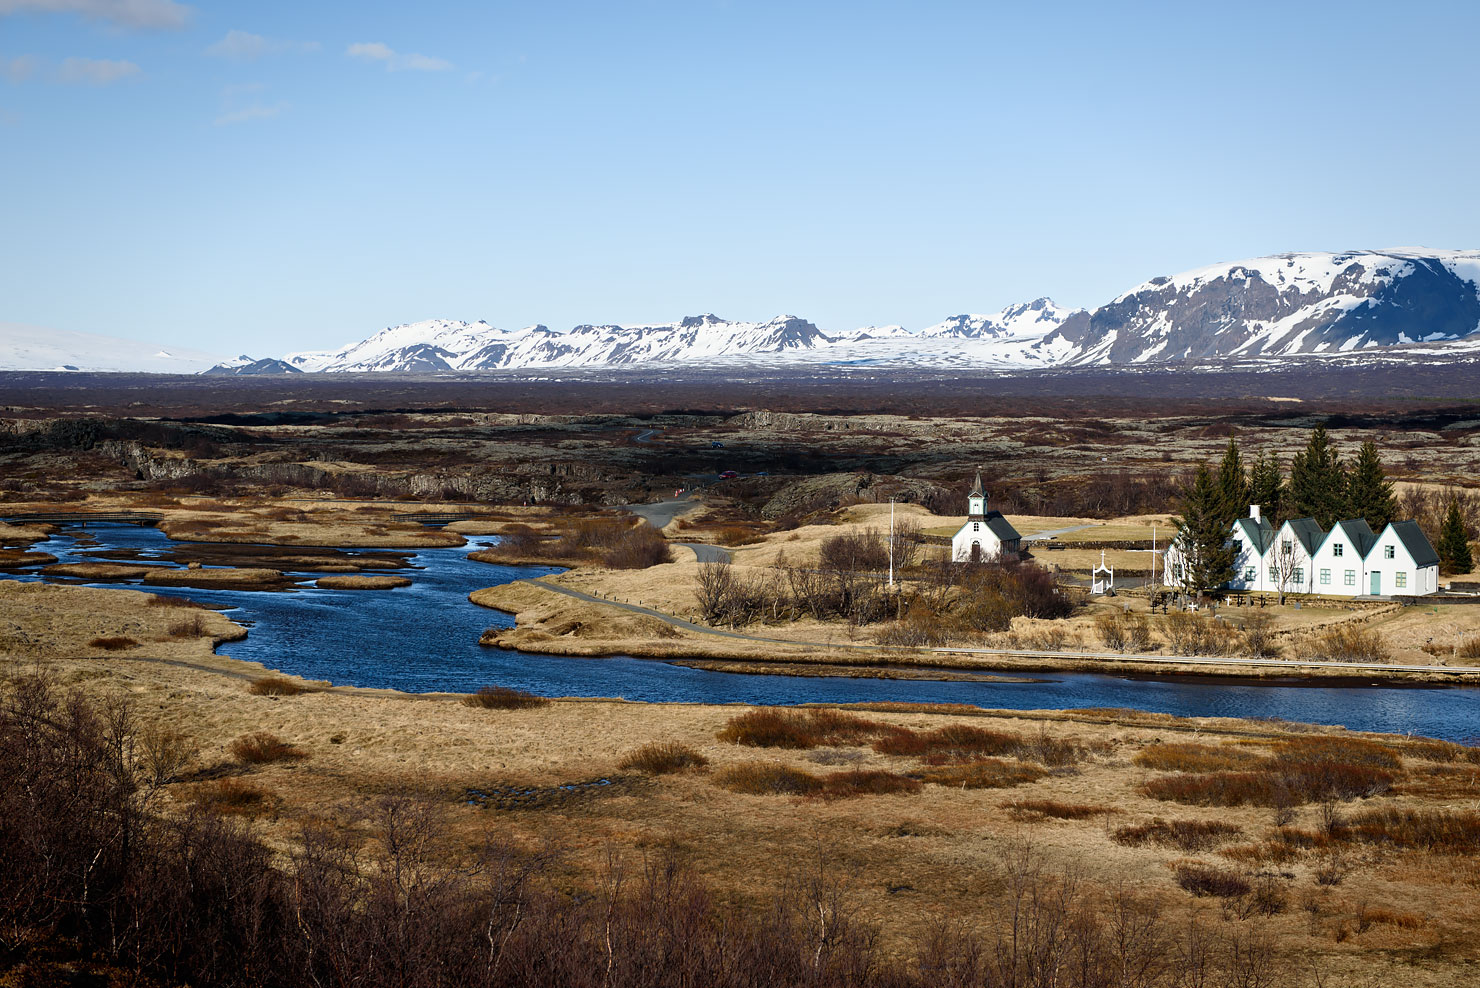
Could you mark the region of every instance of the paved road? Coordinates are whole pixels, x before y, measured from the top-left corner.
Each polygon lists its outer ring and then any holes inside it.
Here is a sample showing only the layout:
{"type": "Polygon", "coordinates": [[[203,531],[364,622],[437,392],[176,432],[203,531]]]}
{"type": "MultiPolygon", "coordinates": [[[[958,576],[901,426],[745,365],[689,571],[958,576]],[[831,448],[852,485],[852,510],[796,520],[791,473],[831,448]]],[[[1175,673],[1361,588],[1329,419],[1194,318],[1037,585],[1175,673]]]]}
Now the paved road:
{"type": "MultiPolygon", "coordinates": [[[[1480,679],[1480,668],[1458,668],[1430,665],[1403,666],[1372,663],[1359,663],[1195,656],[1159,656],[1111,653],[1046,651],[973,648],[932,648],[922,650],[940,654],[978,654],[1022,658],[1087,659],[1112,663],[1130,663],[1160,665],[1211,665],[1285,668],[1293,675],[1307,668],[1328,668],[1360,673],[1373,671],[1434,672],[1452,675],[1459,679],[1480,679]]],[[[571,597],[654,617],[676,627],[714,636],[766,643],[878,651],[888,651],[891,647],[872,644],[802,641],[764,637],[717,629],[691,622],[644,606],[611,600],[536,579],[528,582],[571,597]]]]}
{"type": "Polygon", "coordinates": [[[652,437],[661,430],[649,429],[634,436],[634,442],[645,443],[652,442],[652,437]]]}
{"type": "Polygon", "coordinates": [[[1051,539],[1057,536],[1092,528],[1099,526],[1091,524],[1063,528],[1029,535],[1022,538],[1024,542],[1031,541],[1046,540],[1051,539]]]}
{"type": "Polygon", "coordinates": [[[698,563],[716,563],[729,562],[731,558],[729,551],[722,547],[702,543],[680,542],[675,544],[689,548],[695,552],[698,563]]]}
{"type": "Polygon", "coordinates": [[[700,503],[687,496],[644,504],[634,504],[624,505],[623,508],[642,518],[655,528],[662,529],[677,517],[698,507],[700,503]]]}

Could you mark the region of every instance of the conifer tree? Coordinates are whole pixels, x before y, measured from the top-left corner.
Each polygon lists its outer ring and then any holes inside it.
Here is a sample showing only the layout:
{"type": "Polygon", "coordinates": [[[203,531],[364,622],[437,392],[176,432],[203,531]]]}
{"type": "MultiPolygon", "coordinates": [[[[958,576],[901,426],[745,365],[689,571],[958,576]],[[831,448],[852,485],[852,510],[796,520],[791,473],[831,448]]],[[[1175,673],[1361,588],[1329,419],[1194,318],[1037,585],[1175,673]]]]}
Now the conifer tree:
{"type": "Polygon", "coordinates": [[[1469,572],[1473,567],[1473,558],[1469,544],[1465,523],[1457,498],[1451,498],[1440,532],[1439,542],[1436,549],[1440,559],[1440,569],[1447,574],[1469,572]]]}
{"type": "Polygon", "coordinates": [[[1289,481],[1289,494],[1292,517],[1312,517],[1325,529],[1329,529],[1338,521],[1348,517],[1343,467],[1335,450],[1330,445],[1324,426],[1317,426],[1312,433],[1306,449],[1293,457],[1289,481]]]}
{"type": "Polygon", "coordinates": [[[1373,531],[1380,533],[1394,517],[1397,509],[1392,483],[1386,477],[1374,442],[1370,440],[1363,443],[1353,467],[1346,479],[1346,495],[1347,509],[1351,517],[1365,518],[1373,531]]]}
{"type": "Polygon", "coordinates": [[[1192,484],[1183,490],[1180,518],[1175,519],[1178,529],[1176,546],[1182,558],[1182,572],[1178,581],[1185,591],[1199,595],[1219,588],[1231,578],[1235,554],[1229,542],[1230,530],[1225,516],[1226,500],[1221,487],[1205,463],[1197,467],[1192,484]]]}
{"type": "Polygon", "coordinates": [[[1249,503],[1261,505],[1263,516],[1269,520],[1272,526],[1278,527],[1286,517],[1286,503],[1288,496],[1284,477],[1277,459],[1273,456],[1267,456],[1261,451],[1250,465],[1249,474],[1249,503]]]}
{"type": "Polygon", "coordinates": [[[1249,504],[1249,484],[1238,446],[1235,439],[1230,437],[1218,474],[1218,487],[1225,504],[1224,515],[1225,529],[1246,512],[1249,504]]]}

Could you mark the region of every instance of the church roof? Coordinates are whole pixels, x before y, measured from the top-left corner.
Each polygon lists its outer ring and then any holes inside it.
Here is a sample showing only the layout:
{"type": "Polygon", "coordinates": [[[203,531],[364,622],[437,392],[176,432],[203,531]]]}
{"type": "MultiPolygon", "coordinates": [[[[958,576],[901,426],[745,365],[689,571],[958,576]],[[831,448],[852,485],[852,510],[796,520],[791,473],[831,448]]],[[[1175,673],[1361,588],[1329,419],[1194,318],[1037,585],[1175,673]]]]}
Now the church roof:
{"type": "Polygon", "coordinates": [[[968,496],[973,497],[980,497],[984,496],[982,481],[980,470],[976,470],[974,482],[968,496]]]}
{"type": "Polygon", "coordinates": [[[990,511],[985,517],[985,523],[990,531],[1004,542],[1021,539],[1020,535],[999,511],[990,511]]]}

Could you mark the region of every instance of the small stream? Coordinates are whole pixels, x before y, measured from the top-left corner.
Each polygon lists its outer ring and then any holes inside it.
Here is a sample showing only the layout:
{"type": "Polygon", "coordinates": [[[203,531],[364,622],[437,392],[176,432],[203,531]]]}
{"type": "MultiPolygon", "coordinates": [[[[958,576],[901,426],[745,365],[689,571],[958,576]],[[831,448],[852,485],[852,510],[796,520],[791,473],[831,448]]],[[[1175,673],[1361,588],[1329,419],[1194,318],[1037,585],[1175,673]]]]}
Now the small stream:
{"type": "MultiPolygon", "coordinates": [[[[313,587],[317,573],[294,574],[305,582],[287,592],[145,587],[152,593],[175,595],[229,608],[228,616],[250,628],[247,639],[222,645],[221,653],[311,679],[412,692],[470,692],[483,685],[502,685],[550,696],[624,697],[631,700],[777,704],[877,701],[953,702],[1008,709],[1119,707],[1181,715],[1277,718],[1480,743],[1480,688],[1279,684],[1197,677],[1132,678],[1113,675],[1046,671],[1027,684],[794,677],[721,673],[626,657],[591,659],[517,653],[477,645],[484,628],[512,625],[511,616],[473,605],[466,596],[475,589],[559,571],[551,568],[498,566],[467,560],[467,553],[497,542],[495,537],[472,537],[466,547],[416,550],[409,561],[416,568],[394,571],[415,581],[411,587],[381,591],[337,591],[313,587]]],[[[173,542],[155,528],[94,524],[85,530],[71,529],[33,547],[66,562],[88,561],[86,553],[107,549],[137,549],[142,560],[168,556],[173,542]]],[[[0,575],[4,579],[41,580],[40,568],[0,575]]]]}

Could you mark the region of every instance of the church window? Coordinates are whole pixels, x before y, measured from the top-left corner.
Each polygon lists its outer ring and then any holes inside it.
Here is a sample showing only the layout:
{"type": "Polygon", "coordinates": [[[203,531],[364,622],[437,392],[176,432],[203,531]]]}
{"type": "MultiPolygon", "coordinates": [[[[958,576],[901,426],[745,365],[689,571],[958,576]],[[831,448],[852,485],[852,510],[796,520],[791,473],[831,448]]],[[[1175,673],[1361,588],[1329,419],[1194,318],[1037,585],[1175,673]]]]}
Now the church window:
{"type": "Polygon", "coordinates": [[[980,530],[980,523],[973,522],[972,529],[974,533],[980,530]]]}

